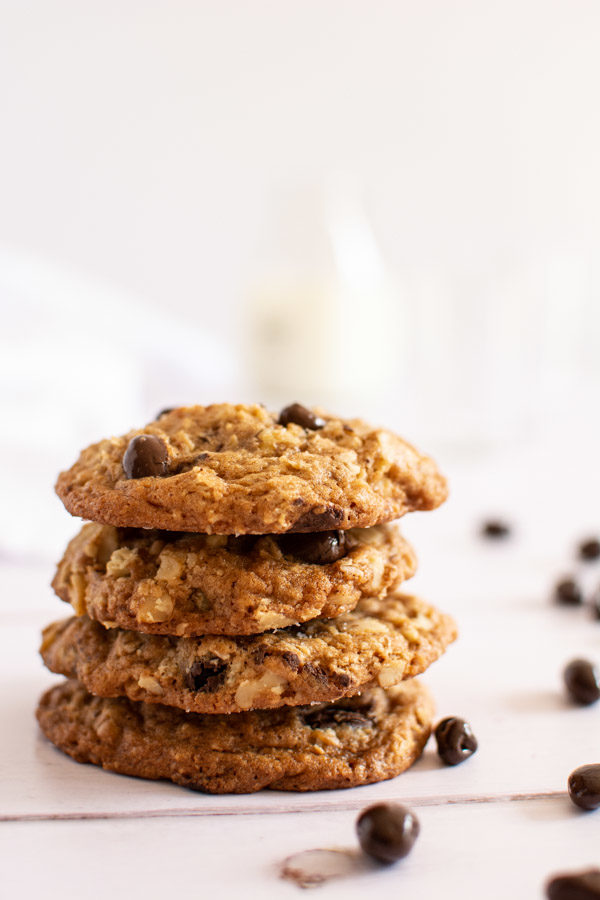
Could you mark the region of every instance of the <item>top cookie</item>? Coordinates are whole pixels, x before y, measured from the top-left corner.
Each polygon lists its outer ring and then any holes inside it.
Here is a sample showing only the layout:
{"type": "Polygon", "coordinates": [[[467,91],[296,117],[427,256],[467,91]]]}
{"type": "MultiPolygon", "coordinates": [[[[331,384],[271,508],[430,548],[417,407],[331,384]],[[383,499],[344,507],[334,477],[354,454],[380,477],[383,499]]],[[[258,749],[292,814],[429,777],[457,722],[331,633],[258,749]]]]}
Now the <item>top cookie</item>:
{"type": "Polygon", "coordinates": [[[344,420],[294,404],[275,416],[259,405],[216,404],[175,409],[162,414],[156,421],[121,437],[104,440],[85,449],[71,469],[60,474],[55,488],[69,513],[109,525],[226,534],[304,532],[367,527],[396,518],[412,510],[434,509],[447,498],[446,482],[433,461],[387,430],[375,429],[358,419],[344,420]]]}

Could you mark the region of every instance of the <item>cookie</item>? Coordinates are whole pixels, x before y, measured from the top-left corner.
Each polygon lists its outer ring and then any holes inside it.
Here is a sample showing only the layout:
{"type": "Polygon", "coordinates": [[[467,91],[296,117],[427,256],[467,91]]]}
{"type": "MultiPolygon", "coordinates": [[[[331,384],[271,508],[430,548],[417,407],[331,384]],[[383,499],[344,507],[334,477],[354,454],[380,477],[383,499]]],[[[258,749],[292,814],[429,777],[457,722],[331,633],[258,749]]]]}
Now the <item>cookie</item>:
{"type": "Polygon", "coordinates": [[[126,696],[133,700],[164,704],[199,713],[218,714],[334,700],[358,693],[365,685],[374,681],[385,688],[424,671],[457,635],[453,621],[421,600],[404,594],[380,599],[363,599],[354,610],[335,619],[316,619],[305,624],[258,635],[237,637],[211,636],[188,638],[148,635],[116,628],[109,629],[83,615],[51,624],[44,630],[41,651],[45,663],[51,671],[79,679],[91,693],[108,697],[126,696]]]}
{"type": "Polygon", "coordinates": [[[202,716],[159,705],[91,696],[77,681],[68,681],[48,691],[42,696],[36,716],[47,739],[79,762],[92,763],[119,773],[151,779],[166,779],[196,790],[213,793],[249,793],[265,788],[300,791],[345,788],[392,778],[409,767],[420,755],[430,733],[434,707],[426,689],[414,680],[386,690],[371,687],[355,698],[332,704],[243,713],[227,716],[202,716]]]}
{"type": "Polygon", "coordinates": [[[260,406],[219,404],[175,409],[165,413],[144,428],[89,446],[69,470],[60,474],[55,489],[70,513],[104,524],[216,534],[310,532],[371,526],[394,519],[412,510],[435,509],[447,496],[446,482],[433,461],[391,432],[373,428],[359,420],[345,420],[304,410],[277,416],[260,406]]]}
{"type": "Polygon", "coordinates": [[[307,621],[318,616],[333,617],[353,609],[361,597],[384,596],[413,574],[417,566],[414,553],[395,525],[381,525],[370,528],[303,534],[232,537],[129,529],[87,523],[68,546],[52,584],[57,594],[72,605],[78,615],[86,614],[104,624],[147,633],[186,636],[206,634],[250,634],[307,621]]]}

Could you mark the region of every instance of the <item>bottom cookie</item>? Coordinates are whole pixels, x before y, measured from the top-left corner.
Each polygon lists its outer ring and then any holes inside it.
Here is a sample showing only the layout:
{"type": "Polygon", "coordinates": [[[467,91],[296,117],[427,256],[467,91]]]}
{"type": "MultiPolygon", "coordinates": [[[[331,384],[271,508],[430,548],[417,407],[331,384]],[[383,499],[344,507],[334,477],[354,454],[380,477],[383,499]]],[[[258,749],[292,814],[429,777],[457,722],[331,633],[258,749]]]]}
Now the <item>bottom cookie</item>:
{"type": "Polygon", "coordinates": [[[428,691],[414,679],[385,690],[379,687],[366,688],[361,695],[326,704],[221,715],[203,715],[184,712],[174,708],[123,699],[109,699],[92,696],[76,680],[68,680],[43,694],[36,714],[42,730],[51,742],[79,762],[92,763],[119,773],[151,779],[166,779],[186,787],[210,793],[248,793],[264,789],[305,791],[344,788],[390,779],[405,770],[419,757],[430,733],[434,707],[428,691]]]}

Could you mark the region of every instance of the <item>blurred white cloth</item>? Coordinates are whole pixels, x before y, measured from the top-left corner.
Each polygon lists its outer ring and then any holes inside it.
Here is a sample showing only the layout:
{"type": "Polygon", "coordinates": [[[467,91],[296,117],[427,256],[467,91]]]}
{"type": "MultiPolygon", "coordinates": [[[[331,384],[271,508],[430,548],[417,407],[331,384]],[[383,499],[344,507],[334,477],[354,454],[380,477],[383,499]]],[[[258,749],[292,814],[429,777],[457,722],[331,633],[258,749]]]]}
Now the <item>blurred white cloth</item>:
{"type": "Polygon", "coordinates": [[[57,472],[71,465],[82,447],[103,437],[120,433],[149,420],[163,407],[195,402],[207,402],[239,396],[234,352],[214,336],[188,326],[118,290],[103,287],[58,266],[0,246],[0,305],[3,325],[0,340],[0,392],[3,414],[0,420],[0,462],[4,476],[3,514],[0,518],[0,555],[5,558],[44,559],[61,550],[66,535],[73,533],[78,525],[65,514],[52,491],[57,472]]]}

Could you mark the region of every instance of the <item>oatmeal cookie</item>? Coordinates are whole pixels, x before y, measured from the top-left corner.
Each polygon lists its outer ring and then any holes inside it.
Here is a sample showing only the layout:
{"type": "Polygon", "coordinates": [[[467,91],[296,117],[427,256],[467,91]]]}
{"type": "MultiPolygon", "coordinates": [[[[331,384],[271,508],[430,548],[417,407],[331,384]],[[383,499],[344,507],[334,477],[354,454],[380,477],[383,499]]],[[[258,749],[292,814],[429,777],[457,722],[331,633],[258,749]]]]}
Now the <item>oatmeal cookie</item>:
{"type": "Polygon", "coordinates": [[[368,688],[359,696],[332,704],[249,712],[225,716],[204,716],[154,704],[138,703],[124,699],[108,699],[91,696],[77,681],[68,681],[47,691],[42,697],[36,714],[42,730],[49,740],[80,763],[91,763],[122,774],[154,779],[167,779],[186,787],[209,793],[250,793],[264,788],[299,791],[345,788],[390,779],[406,769],[418,758],[428,738],[434,710],[427,690],[413,680],[387,690],[378,687],[368,688]]]}
{"type": "Polygon", "coordinates": [[[288,532],[310,532],[373,526],[396,518],[410,511],[436,508],[447,496],[446,482],[434,463],[392,432],[372,427],[358,419],[346,420],[294,405],[276,416],[259,405],[218,404],[169,410],[147,426],[117,438],[103,440],[85,449],[71,469],[60,474],[55,489],[70,513],[104,524],[214,534],[268,534],[288,532]]]}
{"type": "Polygon", "coordinates": [[[384,597],[414,574],[417,559],[395,525],[381,525],[370,528],[303,534],[234,537],[118,528],[87,523],[67,548],[52,584],[57,594],[72,605],[78,615],[84,614],[107,625],[148,633],[187,636],[207,634],[251,634],[295,624],[319,617],[333,617],[353,609],[362,597],[384,597]]]}
{"type": "Polygon", "coordinates": [[[456,635],[454,621],[420,599],[406,595],[395,595],[383,599],[362,599],[354,611],[332,619],[315,619],[305,624],[258,635],[237,637],[211,636],[188,638],[148,635],[116,628],[108,629],[84,615],[51,624],[44,630],[41,651],[46,666],[54,672],[79,679],[91,693],[108,697],[125,696],[132,700],[164,704],[199,713],[218,714],[334,700],[357,693],[373,681],[385,688],[422,672],[441,655],[456,635]]]}

